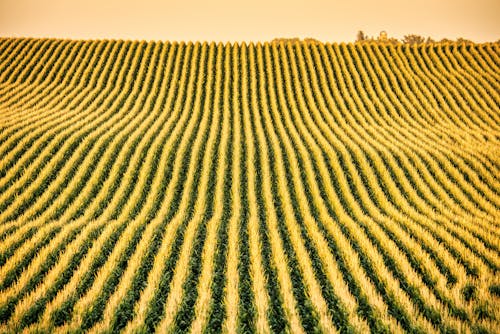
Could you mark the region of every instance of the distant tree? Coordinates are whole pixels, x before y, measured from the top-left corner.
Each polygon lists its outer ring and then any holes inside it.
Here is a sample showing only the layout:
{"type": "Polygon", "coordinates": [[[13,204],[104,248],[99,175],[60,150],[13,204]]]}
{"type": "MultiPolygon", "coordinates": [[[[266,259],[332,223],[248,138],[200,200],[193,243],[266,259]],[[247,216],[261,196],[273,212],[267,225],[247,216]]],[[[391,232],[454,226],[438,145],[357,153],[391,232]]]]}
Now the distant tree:
{"type": "Polygon", "coordinates": [[[378,41],[385,42],[388,40],[388,36],[386,31],[381,31],[378,38],[378,41]]]}
{"type": "Polygon", "coordinates": [[[411,34],[409,35],[405,35],[403,39],[403,42],[406,44],[418,44],[423,43],[425,42],[425,38],[419,35],[411,34]]]}
{"type": "Polygon", "coordinates": [[[300,39],[295,37],[296,38],[276,38],[272,40],[272,43],[276,43],[285,42],[285,43],[290,42],[300,42],[300,39]]]}
{"type": "Polygon", "coordinates": [[[461,38],[457,38],[456,42],[460,44],[472,44],[474,43],[470,40],[466,39],[459,37],[461,38]]]}
{"type": "Polygon", "coordinates": [[[364,33],[363,31],[359,30],[357,34],[356,41],[359,42],[367,40],[368,38],[364,33]]]}
{"type": "MultiPolygon", "coordinates": [[[[414,44],[418,44],[445,43],[472,44],[476,42],[460,37],[455,40],[444,38],[440,40],[436,40],[431,37],[425,37],[415,34],[410,34],[406,35],[400,40],[393,37],[389,37],[386,31],[381,31],[378,37],[369,36],[365,34],[362,30],[358,30],[356,37],[356,43],[372,43],[391,44],[395,45],[403,43],[412,45],[414,44]]],[[[491,42],[500,44],[500,39],[495,42],[491,42]]],[[[312,43],[315,40],[311,40],[312,43]]],[[[306,41],[310,39],[305,39],[306,41]]]]}

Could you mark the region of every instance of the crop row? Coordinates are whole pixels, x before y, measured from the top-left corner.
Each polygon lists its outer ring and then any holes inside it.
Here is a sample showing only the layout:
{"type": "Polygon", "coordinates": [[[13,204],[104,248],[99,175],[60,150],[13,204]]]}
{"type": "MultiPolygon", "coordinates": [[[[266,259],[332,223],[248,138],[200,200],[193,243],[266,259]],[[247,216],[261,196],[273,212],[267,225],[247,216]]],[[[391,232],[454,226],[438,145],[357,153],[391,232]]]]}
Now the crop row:
{"type": "Polygon", "coordinates": [[[310,42],[230,44],[55,40],[51,39],[0,39],[0,332],[106,331],[141,332],[360,332],[498,332],[500,328],[499,288],[500,248],[500,47],[496,44],[469,45],[441,44],[416,46],[372,44],[327,44],[310,42]]]}

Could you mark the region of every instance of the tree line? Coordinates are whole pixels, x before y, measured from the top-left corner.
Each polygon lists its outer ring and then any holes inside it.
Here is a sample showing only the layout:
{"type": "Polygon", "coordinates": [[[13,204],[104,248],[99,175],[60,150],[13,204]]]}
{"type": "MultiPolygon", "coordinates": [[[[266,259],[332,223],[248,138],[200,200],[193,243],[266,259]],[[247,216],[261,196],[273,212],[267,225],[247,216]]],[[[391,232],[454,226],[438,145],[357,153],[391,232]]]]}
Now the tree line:
{"type": "MultiPolygon", "coordinates": [[[[398,39],[393,37],[387,37],[386,31],[382,31],[378,37],[371,37],[367,35],[361,30],[359,30],[356,36],[356,42],[382,42],[396,44],[400,44],[400,43],[413,45],[411,44],[436,43],[450,43],[452,42],[469,44],[473,44],[476,42],[460,37],[455,40],[444,38],[440,40],[436,40],[430,37],[426,37],[416,34],[409,34],[405,35],[402,39],[398,39]]],[[[500,40],[496,41],[500,43],[500,40]]]]}

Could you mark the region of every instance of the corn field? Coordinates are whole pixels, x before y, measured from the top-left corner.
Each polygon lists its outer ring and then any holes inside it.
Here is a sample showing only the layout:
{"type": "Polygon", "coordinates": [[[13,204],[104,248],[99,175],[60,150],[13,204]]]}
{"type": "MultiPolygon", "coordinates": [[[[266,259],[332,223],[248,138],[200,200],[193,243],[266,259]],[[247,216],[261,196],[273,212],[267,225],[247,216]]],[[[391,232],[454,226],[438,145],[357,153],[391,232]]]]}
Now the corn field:
{"type": "Polygon", "coordinates": [[[408,45],[287,42],[230,44],[107,40],[90,41],[4,38],[0,40],[0,333],[115,333],[183,332],[202,333],[317,333],[500,333],[500,44],[436,44],[408,45]]]}

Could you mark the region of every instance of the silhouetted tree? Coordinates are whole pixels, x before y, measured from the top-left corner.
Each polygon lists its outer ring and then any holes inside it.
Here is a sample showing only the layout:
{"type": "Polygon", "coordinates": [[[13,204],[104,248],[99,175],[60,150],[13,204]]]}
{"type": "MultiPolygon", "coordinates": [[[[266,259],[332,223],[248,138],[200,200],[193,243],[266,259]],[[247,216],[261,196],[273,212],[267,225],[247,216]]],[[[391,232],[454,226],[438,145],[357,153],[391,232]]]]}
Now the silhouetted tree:
{"type": "Polygon", "coordinates": [[[403,39],[403,42],[407,44],[418,44],[423,43],[425,42],[425,38],[419,35],[411,34],[409,35],[405,35],[403,39]]]}
{"type": "Polygon", "coordinates": [[[459,37],[461,38],[457,38],[456,42],[462,44],[462,43],[467,44],[472,44],[474,43],[470,40],[466,39],[459,37]]]}
{"type": "Polygon", "coordinates": [[[365,35],[363,31],[359,30],[357,34],[356,41],[359,42],[367,40],[367,36],[365,35]]]}

